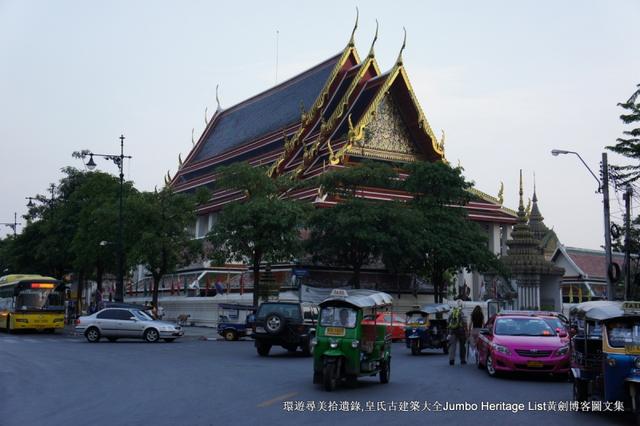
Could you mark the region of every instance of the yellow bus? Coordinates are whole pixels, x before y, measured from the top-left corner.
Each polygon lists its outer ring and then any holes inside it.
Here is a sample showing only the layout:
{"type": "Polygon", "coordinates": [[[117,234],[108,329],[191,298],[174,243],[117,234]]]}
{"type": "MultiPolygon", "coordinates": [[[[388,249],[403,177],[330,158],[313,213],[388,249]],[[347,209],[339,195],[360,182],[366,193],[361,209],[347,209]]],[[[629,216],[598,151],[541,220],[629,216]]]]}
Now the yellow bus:
{"type": "Polygon", "coordinates": [[[0,277],[0,329],[3,328],[9,333],[15,330],[29,329],[44,330],[51,332],[64,327],[64,284],[60,281],[53,278],[39,275],[19,275],[15,274],[0,277]]]}

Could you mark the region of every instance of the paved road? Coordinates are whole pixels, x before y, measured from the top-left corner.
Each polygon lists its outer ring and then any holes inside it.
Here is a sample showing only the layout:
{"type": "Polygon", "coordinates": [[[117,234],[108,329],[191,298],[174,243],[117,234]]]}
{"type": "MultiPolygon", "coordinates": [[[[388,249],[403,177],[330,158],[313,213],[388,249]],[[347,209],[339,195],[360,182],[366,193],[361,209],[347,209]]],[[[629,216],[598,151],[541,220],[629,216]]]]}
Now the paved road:
{"type": "Polygon", "coordinates": [[[286,350],[275,348],[269,358],[259,358],[250,342],[231,342],[186,340],[169,343],[148,344],[136,341],[90,344],[80,337],[29,334],[11,335],[0,333],[0,425],[107,425],[190,425],[251,424],[272,425],[293,424],[318,425],[338,421],[346,425],[370,425],[372,421],[404,425],[415,421],[437,425],[471,424],[478,426],[502,423],[546,425],[627,425],[631,419],[626,415],[546,411],[416,411],[415,400],[423,410],[425,401],[433,409],[433,403],[488,402],[520,403],[553,401],[557,403],[571,399],[571,384],[550,379],[523,377],[492,379],[473,365],[449,367],[445,356],[435,353],[414,357],[400,344],[395,343],[391,383],[383,385],[373,378],[361,380],[356,389],[341,388],[330,394],[311,384],[312,370],[311,359],[287,354],[286,350]],[[288,412],[285,407],[303,410],[288,412]],[[342,411],[359,407],[361,411],[342,411]],[[328,411],[319,411],[321,405],[328,411]]]}

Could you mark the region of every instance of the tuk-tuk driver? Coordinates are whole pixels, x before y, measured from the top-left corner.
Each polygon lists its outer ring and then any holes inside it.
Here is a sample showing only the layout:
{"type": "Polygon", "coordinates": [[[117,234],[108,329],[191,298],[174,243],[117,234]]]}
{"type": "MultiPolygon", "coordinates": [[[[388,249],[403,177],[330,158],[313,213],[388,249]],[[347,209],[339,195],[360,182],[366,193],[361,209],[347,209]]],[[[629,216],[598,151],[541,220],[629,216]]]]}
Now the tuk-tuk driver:
{"type": "Polygon", "coordinates": [[[341,309],[339,314],[340,320],[340,325],[344,327],[349,327],[350,325],[350,313],[348,309],[344,308],[342,309],[341,309]]]}

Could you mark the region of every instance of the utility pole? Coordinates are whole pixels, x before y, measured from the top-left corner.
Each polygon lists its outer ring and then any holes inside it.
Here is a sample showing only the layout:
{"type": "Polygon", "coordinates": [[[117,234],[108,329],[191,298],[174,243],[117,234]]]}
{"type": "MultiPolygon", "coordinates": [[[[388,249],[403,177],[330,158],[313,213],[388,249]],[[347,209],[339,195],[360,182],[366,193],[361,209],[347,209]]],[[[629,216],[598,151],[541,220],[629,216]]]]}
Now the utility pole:
{"type": "Polygon", "coordinates": [[[631,300],[631,261],[630,250],[631,252],[630,243],[630,232],[631,198],[633,194],[633,190],[631,186],[627,185],[624,195],[625,207],[626,212],[625,217],[625,238],[624,243],[625,251],[624,270],[625,277],[624,286],[624,300],[631,300]]]}
{"type": "Polygon", "coordinates": [[[609,275],[610,266],[612,263],[610,223],[610,213],[609,190],[609,179],[608,166],[607,153],[602,153],[602,161],[601,165],[602,179],[602,187],[604,211],[605,250],[606,265],[607,293],[607,300],[615,300],[615,283],[613,283],[609,275]]]}

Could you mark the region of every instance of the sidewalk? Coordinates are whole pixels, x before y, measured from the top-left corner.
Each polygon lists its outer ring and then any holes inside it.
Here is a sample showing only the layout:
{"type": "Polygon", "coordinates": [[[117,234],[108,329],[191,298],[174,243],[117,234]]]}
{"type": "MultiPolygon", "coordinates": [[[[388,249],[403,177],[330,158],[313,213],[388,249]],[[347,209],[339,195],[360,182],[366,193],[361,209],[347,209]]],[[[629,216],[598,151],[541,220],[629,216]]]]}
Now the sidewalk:
{"type": "MultiPolygon", "coordinates": [[[[184,334],[179,340],[187,340],[191,341],[195,340],[212,341],[220,340],[221,341],[225,341],[222,337],[217,334],[217,329],[212,327],[192,326],[183,326],[184,334]]],[[[64,335],[75,336],[81,336],[75,332],[75,325],[71,324],[72,325],[65,325],[63,333],[64,335]]]]}

